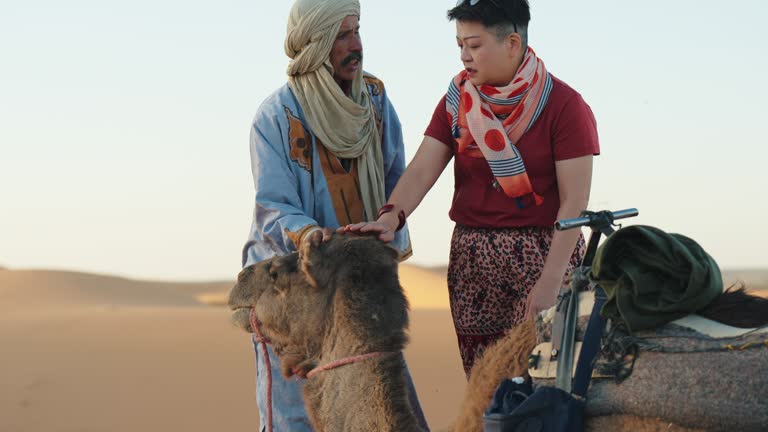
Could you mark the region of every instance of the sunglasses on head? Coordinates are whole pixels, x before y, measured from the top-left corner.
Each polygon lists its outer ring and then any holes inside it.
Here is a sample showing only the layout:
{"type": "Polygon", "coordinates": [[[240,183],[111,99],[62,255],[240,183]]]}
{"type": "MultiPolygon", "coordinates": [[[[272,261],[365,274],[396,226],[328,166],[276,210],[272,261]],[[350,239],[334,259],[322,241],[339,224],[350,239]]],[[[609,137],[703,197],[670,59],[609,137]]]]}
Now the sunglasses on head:
{"type": "MultiPolygon", "coordinates": [[[[469,6],[474,6],[478,4],[481,0],[458,0],[456,4],[456,8],[457,7],[465,3],[469,3],[469,6]]],[[[498,0],[489,0],[493,6],[494,6],[502,11],[502,14],[507,15],[504,13],[504,9],[498,0]]],[[[517,32],[517,27],[515,23],[514,25],[514,30],[516,34],[517,32]]]]}
{"type": "MultiPolygon", "coordinates": [[[[480,2],[482,0],[458,0],[456,4],[457,7],[466,2],[468,2],[470,6],[474,6],[480,2]]],[[[489,0],[493,5],[501,9],[501,5],[495,0],[489,0]]]]}

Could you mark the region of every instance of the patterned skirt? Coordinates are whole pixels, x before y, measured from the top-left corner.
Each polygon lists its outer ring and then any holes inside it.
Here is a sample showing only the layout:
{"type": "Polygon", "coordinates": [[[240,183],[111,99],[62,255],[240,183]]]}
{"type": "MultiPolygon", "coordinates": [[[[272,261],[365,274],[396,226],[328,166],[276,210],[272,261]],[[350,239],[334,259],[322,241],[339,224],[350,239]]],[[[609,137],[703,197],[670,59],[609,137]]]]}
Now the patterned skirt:
{"type": "MultiPolygon", "coordinates": [[[[522,321],[525,316],[528,295],[540,276],[551,244],[554,228],[542,227],[507,228],[475,228],[457,225],[452,237],[448,273],[449,300],[460,352],[467,377],[476,359],[489,345],[504,335],[505,331],[522,321]]],[[[568,280],[573,269],[579,265],[586,249],[584,239],[581,235],[570,261],[564,280],[568,280]]]]}

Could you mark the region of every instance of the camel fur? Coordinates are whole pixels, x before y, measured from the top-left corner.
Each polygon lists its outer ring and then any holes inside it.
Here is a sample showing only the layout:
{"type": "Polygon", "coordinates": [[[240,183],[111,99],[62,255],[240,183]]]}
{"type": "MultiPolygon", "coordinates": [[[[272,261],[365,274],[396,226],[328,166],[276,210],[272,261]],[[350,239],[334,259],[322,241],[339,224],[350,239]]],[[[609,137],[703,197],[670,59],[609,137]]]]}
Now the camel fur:
{"type": "Polygon", "coordinates": [[[303,395],[310,420],[316,432],[422,432],[413,413],[406,390],[405,365],[401,352],[407,342],[408,305],[397,275],[398,255],[394,249],[374,238],[336,234],[327,242],[321,242],[321,235],[318,231],[304,241],[299,252],[258,263],[243,269],[230,295],[229,306],[234,310],[232,322],[249,332],[253,332],[248,318],[252,307],[260,323],[260,329],[270,341],[275,352],[281,361],[284,377],[305,376],[313,368],[352,356],[378,352],[395,353],[320,372],[308,379],[303,387],[303,395]]]}

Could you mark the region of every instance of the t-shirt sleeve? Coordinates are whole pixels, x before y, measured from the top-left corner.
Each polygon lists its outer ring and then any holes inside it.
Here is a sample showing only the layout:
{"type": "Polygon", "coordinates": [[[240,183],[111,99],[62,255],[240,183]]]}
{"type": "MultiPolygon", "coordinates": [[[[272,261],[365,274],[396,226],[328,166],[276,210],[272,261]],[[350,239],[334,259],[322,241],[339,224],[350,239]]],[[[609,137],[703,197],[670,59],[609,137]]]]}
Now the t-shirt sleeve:
{"type": "Polygon", "coordinates": [[[553,138],[553,145],[554,157],[556,161],[576,158],[589,155],[600,155],[600,150],[596,122],[593,112],[580,95],[575,95],[565,104],[558,118],[553,138]]]}
{"type": "Polygon", "coordinates": [[[446,108],[446,98],[444,95],[437,105],[430,122],[424,134],[437,140],[450,147],[453,147],[454,140],[446,108]]]}

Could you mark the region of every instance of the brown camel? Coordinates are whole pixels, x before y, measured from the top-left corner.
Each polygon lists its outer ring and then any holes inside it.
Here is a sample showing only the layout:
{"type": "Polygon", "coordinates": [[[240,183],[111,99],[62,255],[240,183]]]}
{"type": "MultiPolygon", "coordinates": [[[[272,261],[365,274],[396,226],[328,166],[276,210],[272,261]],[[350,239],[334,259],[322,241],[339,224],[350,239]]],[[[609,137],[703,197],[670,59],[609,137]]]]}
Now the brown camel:
{"type": "MultiPolygon", "coordinates": [[[[631,376],[619,385],[608,379],[593,379],[588,395],[585,430],[590,431],[622,431],[645,432],[678,431],[768,431],[768,329],[768,300],[748,295],[742,290],[727,292],[700,313],[713,321],[693,316],[656,330],[636,335],[649,338],[641,345],[631,376]],[[719,338],[711,338],[683,326],[705,323],[710,335],[720,331],[719,338]],[[734,327],[758,327],[752,332],[734,327]],[[667,352],[669,347],[680,348],[679,352],[667,352]]],[[[482,432],[482,417],[501,379],[524,376],[529,373],[529,356],[544,339],[545,328],[541,314],[536,320],[523,323],[511,329],[503,339],[487,349],[472,370],[455,431],[468,432],[482,432]]],[[[539,380],[538,384],[554,386],[554,380],[539,380]]],[[[586,320],[580,319],[581,333],[586,320]]]]}
{"type": "Polygon", "coordinates": [[[302,389],[305,405],[314,430],[320,432],[422,432],[412,411],[407,394],[404,375],[405,365],[401,352],[407,342],[408,304],[398,280],[396,250],[373,238],[348,235],[334,235],[330,241],[322,242],[318,231],[305,242],[299,252],[258,263],[243,270],[230,294],[229,305],[234,311],[232,319],[236,325],[251,333],[250,312],[252,307],[264,336],[269,339],[282,364],[283,375],[305,377],[313,369],[348,357],[372,353],[389,353],[311,375],[302,389]]]}

